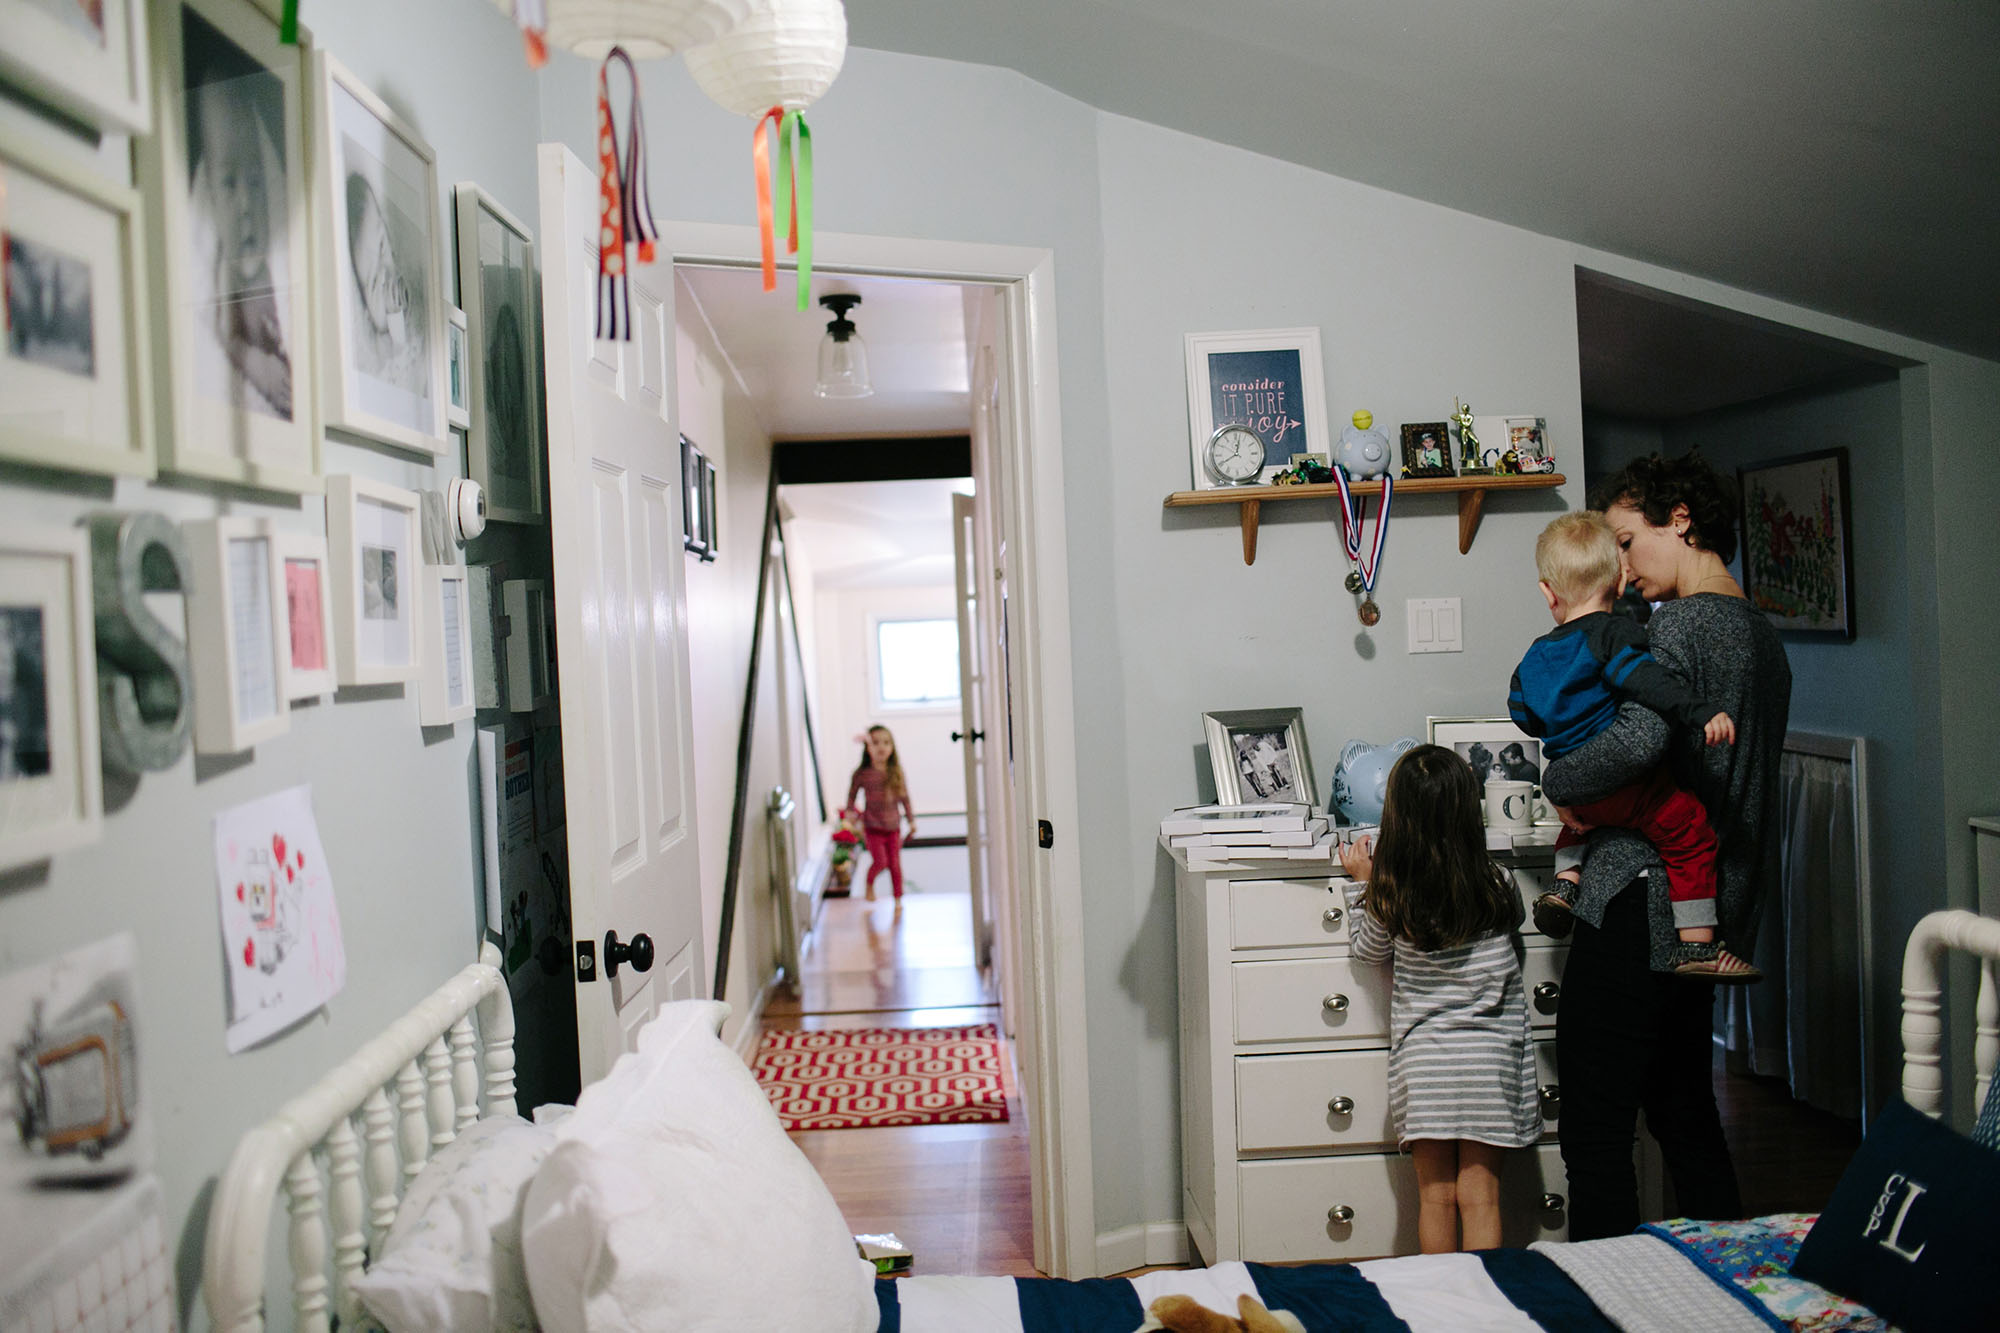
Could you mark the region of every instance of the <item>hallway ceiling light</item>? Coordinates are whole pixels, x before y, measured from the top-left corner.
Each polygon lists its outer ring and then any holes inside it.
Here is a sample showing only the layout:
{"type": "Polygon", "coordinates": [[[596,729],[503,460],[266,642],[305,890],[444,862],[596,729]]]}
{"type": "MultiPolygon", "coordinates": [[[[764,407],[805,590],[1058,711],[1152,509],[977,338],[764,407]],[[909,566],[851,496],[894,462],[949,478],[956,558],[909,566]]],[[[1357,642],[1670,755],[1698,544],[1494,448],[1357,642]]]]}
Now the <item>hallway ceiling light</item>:
{"type": "Polygon", "coordinates": [[[846,312],[863,301],[859,295],[848,293],[822,295],[820,304],[834,312],[834,319],[830,321],[819,345],[816,395],[825,398],[862,398],[872,395],[873,389],[869,374],[866,346],[846,312]]]}

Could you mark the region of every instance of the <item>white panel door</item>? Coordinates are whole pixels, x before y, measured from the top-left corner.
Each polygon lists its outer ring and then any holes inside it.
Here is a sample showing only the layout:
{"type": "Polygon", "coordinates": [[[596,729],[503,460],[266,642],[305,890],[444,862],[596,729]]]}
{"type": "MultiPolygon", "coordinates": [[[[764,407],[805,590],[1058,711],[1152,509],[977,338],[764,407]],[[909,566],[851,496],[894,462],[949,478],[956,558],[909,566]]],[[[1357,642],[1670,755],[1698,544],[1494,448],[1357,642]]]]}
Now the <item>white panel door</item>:
{"type": "Polygon", "coordinates": [[[603,1075],[662,1001],[703,994],[678,441],[673,375],[671,258],[631,270],[632,342],[601,341],[594,337],[599,224],[597,175],[565,147],[542,145],[539,164],[550,476],[549,494],[573,925],[581,1076],[585,1086],[603,1075]]]}
{"type": "Polygon", "coordinates": [[[980,696],[984,683],[980,647],[978,598],[975,585],[975,558],[974,497],[956,493],[952,495],[952,525],[955,573],[955,602],[958,633],[961,713],[960,728],[951,734],[961,747],[966,810],[966,830],[970,894],[976,965],[984,968],[991,962],[992,916],[986,893],[985,819],[979,746],[984,738],[980,696]]]}

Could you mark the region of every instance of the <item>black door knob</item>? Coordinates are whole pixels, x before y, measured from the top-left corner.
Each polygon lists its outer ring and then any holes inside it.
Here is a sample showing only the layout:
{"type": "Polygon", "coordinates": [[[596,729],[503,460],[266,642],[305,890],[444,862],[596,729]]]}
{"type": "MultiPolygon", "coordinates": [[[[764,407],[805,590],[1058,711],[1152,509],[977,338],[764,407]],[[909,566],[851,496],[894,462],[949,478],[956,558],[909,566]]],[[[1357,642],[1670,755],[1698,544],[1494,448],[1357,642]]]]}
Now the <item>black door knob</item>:
{"type": "Polygon", "coordinates": [[[636,934],[626,943],[619,942],[615,931],[606,931],[603,948],[604,970],[607,976],[615,977],[620,966],[629,964],[634,971],[643,973],[651,969],[655,957],[655,947],[649,936],[643,933],[636,934]]]}
{"type": "MultiPolygon", "coordinates": [[[[970,733],[971,739],[976,742],[984,740],[984,734],[983,730],[976,730],[970,733]]],[[[950,733],[950,739],[954,742],[961,741],[964,737],[964,733],[955,730],[950,733]]]]}

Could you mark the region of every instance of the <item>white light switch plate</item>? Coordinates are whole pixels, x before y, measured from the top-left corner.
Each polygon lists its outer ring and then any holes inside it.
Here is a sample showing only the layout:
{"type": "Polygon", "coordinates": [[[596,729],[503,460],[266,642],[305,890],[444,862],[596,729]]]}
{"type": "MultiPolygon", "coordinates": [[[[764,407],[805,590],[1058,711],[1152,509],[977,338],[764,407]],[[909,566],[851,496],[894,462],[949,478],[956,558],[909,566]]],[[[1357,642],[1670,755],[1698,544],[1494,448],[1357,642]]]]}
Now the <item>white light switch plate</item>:
{"type": "Polygon", "coordinates": [[[1409,653],[1463,652],[1462,622],[1459,597],[1444,598],[1414,598],[1406,600],[1409,653]]]}

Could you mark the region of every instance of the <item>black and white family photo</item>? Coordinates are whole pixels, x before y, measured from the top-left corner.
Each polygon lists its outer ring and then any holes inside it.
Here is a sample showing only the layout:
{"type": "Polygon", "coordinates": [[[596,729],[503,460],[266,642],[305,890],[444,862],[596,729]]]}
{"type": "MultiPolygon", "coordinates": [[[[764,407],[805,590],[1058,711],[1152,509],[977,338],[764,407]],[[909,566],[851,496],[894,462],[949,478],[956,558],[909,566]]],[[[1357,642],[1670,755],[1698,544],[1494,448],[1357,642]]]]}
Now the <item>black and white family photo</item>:
{"type": "Polygon", "coordinates": [[[51,762],[45,656],[44,610],[37,606],[0,606],[0,783],[48,775],[51,762]]]}
{"type": "Polygon", "coordinates": [[[406,197],[413,192],[352,136],[343,136],[344,200],[348,247],[345,275],[351,312],[350,349],[355,370],[362,374],[383,381],[423,401],[429,398],[431,374],[426,231],[409,212],[421,204],[406,197]]]}
{"type": "Polygon", "coordinates": [[[183,9],[190,225],[196,342],[194,375],[201,394],[287,422],[293,419],[293,340],[281,291],[292,280],[283,124],[284,90],[281,80],[190,9],[183,9]]]}
{"type": "Polygon", "coordinates": [[[1307,799],[1300,793],[1293,759],[1283,730],[1260,733],[1237,733],[1231,737],[1244,800],[1290,801],[1307,799]]]}
{"type": "Polygon", "coordinates": [[[91,272],[88,262],[38,241],[31,241],[13,233],[0,234],[0,250],[4,250],[4,273],[8,355],[17,359],[87,378],[95,375],[91,272]]]}
{"type": "Polygon", "coordinates": [[[1541,776],[1541,746],[1538,740],[1527,739],[1493,743],[1482,741],[1458,742],[1452,747],[1471,766],[1481,785],[1482,793],[1486,782],[1494,780],[1516,780],[1539,784],[1541,776]]]}
{"type": "Polygon", "coordinates": [[[399,617],[397,553],[392,547],[363,546],[361,553],[363,584],[363,614],[366,619],[393,621],[399,617]]]}

